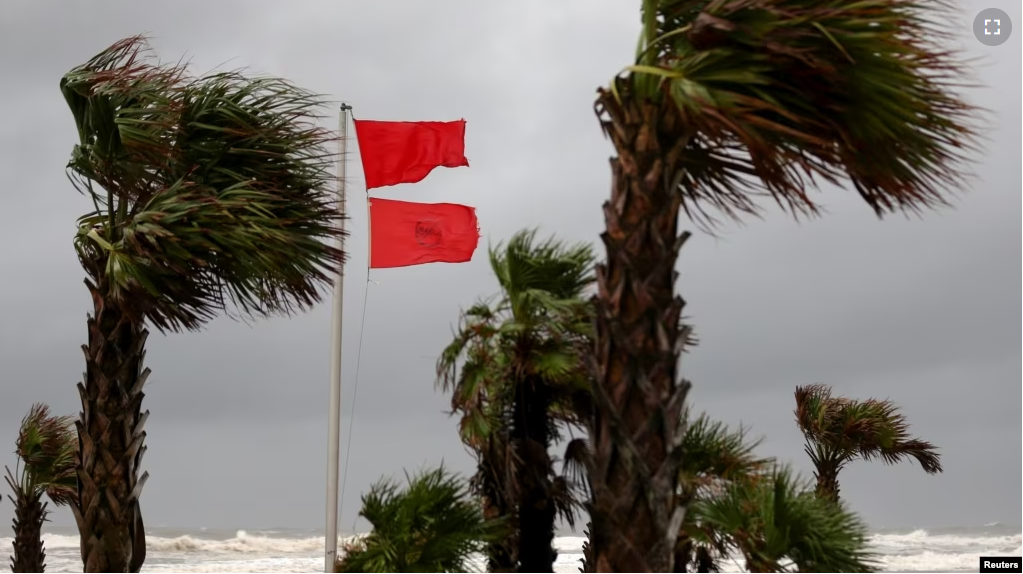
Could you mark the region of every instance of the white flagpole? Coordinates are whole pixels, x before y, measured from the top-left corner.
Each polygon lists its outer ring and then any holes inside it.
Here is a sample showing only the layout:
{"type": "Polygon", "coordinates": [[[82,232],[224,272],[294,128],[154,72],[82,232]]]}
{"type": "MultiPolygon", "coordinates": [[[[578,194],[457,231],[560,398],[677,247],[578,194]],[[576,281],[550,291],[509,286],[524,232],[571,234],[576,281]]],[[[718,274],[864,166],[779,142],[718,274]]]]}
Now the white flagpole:
{"type": "MultiPolygon", "coordinates": [[[[341,414],[342,334],[344,271],[342,265],[335,280],[334,286],[330,369],[331,375],[329,398],[327,489],[325,551],[324,573],[332,573],[337,555],[338,540],[340,425],[341,414]]],[[[347,116],[352,107],[341,103],[339,123],[339,153],[337,173],[338,208],[342,218],[338,223],[342,233],[336,240],[338,249],[344,251],[345,242],[344,238],[346,209],[346,170],[347,116]]]]}

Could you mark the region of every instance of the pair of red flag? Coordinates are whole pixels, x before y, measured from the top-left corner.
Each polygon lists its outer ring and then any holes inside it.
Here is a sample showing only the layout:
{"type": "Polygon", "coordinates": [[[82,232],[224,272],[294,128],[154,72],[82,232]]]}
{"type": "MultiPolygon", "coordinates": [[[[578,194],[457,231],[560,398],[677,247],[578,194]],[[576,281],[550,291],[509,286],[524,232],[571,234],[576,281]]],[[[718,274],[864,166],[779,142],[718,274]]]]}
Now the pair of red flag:
{"type": "MultiPolygon", "coordinates": [[[[478,244],[479,229],[474,207],[448,203],[428,204],[375,198],[370,198],[370,268],[398,267],[437,262],[459,263],[470,260],[478,244]]],[[[404,183],[420,182],[435,168],[469,166],[464,151],[465,121],[441,122],[397,122],[354,120],[361,155],[367,190],[404,183]]]]}

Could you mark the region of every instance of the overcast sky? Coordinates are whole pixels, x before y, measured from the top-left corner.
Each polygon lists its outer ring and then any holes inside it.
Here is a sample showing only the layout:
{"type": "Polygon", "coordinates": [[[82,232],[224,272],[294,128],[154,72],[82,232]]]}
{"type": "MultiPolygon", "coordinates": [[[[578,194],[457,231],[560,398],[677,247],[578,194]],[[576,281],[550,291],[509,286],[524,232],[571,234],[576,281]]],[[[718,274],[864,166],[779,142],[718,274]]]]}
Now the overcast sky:
{"type": "MultiPolygon", "coordinates": [[[[374,271],[367,284],[366,216],[361,168],[354,153],[349,164],[352,230],[345,310],[343,430],[350,422],[365,296],[365,327],[342,529],[350,528],[359,506],[358,495],[379,477],[443,460],[462,472],[473,470],[433,382],[434,359],[449,338],[460,308],[496,290],[484,254],[486,246],[530,225],[571,240],[596,241],[603,224],[600,206],[609,193],[608,144],[591,110],[595,91],[631,60],[639,27],[637,1],[562,0],[391,2],[33,2],[25,0],[0,3],[0,215],[0,464],[9,464],[18,422],[33,401],[44,401],[60,413],[77,413],[88,297],[71,243],[77,217],[90,207],[65,178],[64,167],[76,138],[73,120],[57,88],[62,74],[122,37],[149,31],[155,50],[167,60],[191,57],[195,71],[246,66],[350,103],[359,118],[389,120],[467,120],[468,168],[437,170],[422,183],[378,190],[384,198],[476,205],[484,238],[472,263],[374,271]]],[[[682,360],[695,407],[767,437],[761,450],[811,472],[792,414],[794,386],[824,381],[845,395],[888,397],[902,406],[916,434],[940,446],[945,474],[927,477],[916,465],[853,464],[841,476],[843,496],[875,527],[1019,524],[1021,503],[1021,274],[1021,49],[1023,18],[1018,0],[964,0],[955,27],[985,89],[970,92],[971,101],[994,111],[986,152],[978,156],[978,181],[947,209],[918,218],[892,217],[881,222],[851,191],[829,188],[819,193],[830,213],[816,221],[797,223],[770,209],[763,219],[723,226],[715,238],[698,232],[681,254],[679,284],[703,344],[682,360]],[[993,5],[1008,11],[1018,29],[1002,47],[985,47],[971,36],[975,13],[993,5]]],[[[142,497],[147,526],[251,528],[284,527],[323,528],[331,308],[326,302],[305,316],[243,324],[219,318],[201,333],[150,337],[146,364],[153,369],[144,406],[151,410],[144,468],[152,474],[142,497]]],[[[0,523],[9,524],[11,504],[0,504],[0,523]]],[[[71,524],[70,513],[59,511],[54,523],[71,524]]]]}

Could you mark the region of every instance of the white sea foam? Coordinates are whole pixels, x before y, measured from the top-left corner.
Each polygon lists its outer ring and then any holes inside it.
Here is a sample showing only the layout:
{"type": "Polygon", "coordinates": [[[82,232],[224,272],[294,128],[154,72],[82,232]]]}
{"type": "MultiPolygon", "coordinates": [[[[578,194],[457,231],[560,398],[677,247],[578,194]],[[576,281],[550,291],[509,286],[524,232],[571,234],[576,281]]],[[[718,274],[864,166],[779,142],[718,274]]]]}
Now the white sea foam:
{"type": "MultiPolygon", "coordinates": [[[[147,537],[147,572],[311,572],[322,571],[323,537],[291,535],[276,531],[245,532],[240,531],[217,538],[204,530],[194,529],[191,534],[165,535],[163,531],[150,533],[147,537]]],[[[976,571],[978,555],[1021,555],[1021,532],[993,524],[980,528],[930,533],[924,530],[896,533],[882,533],[871,536],[870,545],[878,555],[879,566],[885,571],[910,572],[937,572],[976,571]]],[[[78,554],[79,539],[76,535],[49,533],[44,535],[49,572],[81,572],[81,560],[78,554]]],[[[555,542],[559,554],[555,572],[577,572],[584,538],[579,536],[561,536],[555,542]]],[[[0,538],[0,556],[10,555],[11,538],[0,538]]],[[[742,572],[741,562],[733,561],[725,565],[725,572],[742,572]]]]}

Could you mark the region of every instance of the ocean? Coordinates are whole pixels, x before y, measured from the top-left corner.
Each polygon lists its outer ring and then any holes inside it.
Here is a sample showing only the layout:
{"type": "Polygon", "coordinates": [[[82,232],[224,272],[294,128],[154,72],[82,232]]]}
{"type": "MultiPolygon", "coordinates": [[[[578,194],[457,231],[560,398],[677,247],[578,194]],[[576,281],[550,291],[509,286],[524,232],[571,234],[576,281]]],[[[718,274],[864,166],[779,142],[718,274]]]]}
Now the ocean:
{"type": "MultiPolygon", "coordinates": [[[[323,535],[316,536],[314,530],[246,530],[178,529],[156,527],[147,532],[147,559],[143,572],[322,572],[323,535]]],[[[1021,555],[1021,528],[993,523],[977,527],[892,530],[881,530],[872,535],[871,544],[878,557],[882,571],[901,572],[977,572],[979,555],[1021,555]]],[[[52,527],[44,534],[48,572],[82,572],[77,533],[69,528],[52,527]]],[[[567,535],[556,538],[559,556],[555,572],[577,572],[583,537],[567,535]]],[[[10,556],[12,539],[0,537],[0,556],[10,556]]],[[[724,572],[742,572],[740,564],[731,564],[724,572]]]]}

